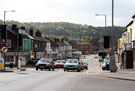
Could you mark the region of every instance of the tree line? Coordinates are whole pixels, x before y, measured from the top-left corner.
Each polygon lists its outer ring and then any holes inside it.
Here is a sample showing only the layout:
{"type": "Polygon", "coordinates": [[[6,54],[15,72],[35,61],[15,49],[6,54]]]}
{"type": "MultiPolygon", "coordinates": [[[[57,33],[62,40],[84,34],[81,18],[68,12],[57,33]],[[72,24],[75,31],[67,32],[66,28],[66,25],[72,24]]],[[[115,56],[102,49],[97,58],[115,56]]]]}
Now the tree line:
{"type": "MultiPolygon", "coordinates": [[[[53,36],[64,37],[65,39],[65,35],[67,37],[66,40],[70,39],[75,40],[79,40],[88,41],[94,39],[99,39],[103,38],[103,36],[107,35],[111,35],[111,27],[109,26],[105,28],[106,27],[96,27],[89,25],[76,24],[72,23],[64,22],[43,22],[45,23],[38,22],[22,23],[21,23],[17,21],[6,21],[6,23],[9,27],[10,26],[13,24],[17,24],[18,27],[25,26],[25,27],[28,31],[32,26],[34,30],[40,30],[44,36],[53,36]]],[[[121,35],[124,30],[124,27],[116,26],[114,27],[113,36],[115,36],[116,40],[119,38],[120,38],[121,35]]],[[[0,20],[0,24],[3,24],[3,22],[4,21],[0,20]]]]}

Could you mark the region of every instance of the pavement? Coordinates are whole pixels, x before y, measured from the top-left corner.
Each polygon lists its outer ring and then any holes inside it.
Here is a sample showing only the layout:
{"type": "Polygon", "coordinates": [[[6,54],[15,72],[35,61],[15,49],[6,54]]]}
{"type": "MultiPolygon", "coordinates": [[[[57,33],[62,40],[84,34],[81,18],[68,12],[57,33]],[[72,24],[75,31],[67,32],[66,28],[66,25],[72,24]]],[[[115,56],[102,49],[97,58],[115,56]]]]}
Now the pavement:
{"type": "Polygon", "coordinates": [[[131,81],[135,81],[135,70],[133,69],[118,69],[117,72],[104,71],[99,67],[96,68],[92,70],[88,70],[87,73],[88,74],[94,76],[103,77],[115,79],[124,80],[131,81]]]}

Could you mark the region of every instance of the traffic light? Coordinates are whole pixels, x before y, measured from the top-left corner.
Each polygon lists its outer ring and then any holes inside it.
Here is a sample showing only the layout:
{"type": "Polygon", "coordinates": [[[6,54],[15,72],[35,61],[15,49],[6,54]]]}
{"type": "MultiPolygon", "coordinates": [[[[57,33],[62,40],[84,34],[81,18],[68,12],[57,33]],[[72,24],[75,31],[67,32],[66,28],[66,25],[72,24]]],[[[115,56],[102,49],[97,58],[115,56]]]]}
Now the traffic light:
{"type": "Polygon", "coordinates": [[[18,34],[18,44],[19,42],[18,46],[22,46],[22,34],[18,34]]]}
{"type": "Polygon", "coordinates": [[[6,25],[1,25],[1,43],[5,44],[7,41],[7,34],[6,25]]]}
{"type": "Polygon", "coordinates": [[[110,48],[110,36],[104,36],[104,48],[110,48]]]}

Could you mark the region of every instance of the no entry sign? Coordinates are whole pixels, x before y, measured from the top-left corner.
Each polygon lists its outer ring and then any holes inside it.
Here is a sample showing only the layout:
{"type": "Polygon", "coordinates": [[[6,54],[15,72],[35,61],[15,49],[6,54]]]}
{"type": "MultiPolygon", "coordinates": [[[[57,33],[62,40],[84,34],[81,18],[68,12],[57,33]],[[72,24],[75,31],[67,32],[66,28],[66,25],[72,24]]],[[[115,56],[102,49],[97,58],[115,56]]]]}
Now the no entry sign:
{"type": "Polygon", "coordinates": [[[2,52],[3,54],[4,52],[4,54],[8,52],[8,47],[6,46],[4,46],[1,48],[2,52]]]}

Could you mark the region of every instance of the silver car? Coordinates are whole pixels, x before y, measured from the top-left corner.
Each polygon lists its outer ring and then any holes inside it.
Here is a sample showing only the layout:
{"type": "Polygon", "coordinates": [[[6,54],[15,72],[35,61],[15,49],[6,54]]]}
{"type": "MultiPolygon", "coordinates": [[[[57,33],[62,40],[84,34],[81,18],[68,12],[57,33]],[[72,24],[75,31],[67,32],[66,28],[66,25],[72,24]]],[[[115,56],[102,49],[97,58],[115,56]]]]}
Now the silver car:
{"type": "Polygon", "coordinates": [[[48,69],[50,72],[51,68],[54,72],[55,66],[54,68],[54,64],[52,60],[52,59],[45,58],[41,58],[36,64],[36,70],[41,69],[41,70],[46,69],[48,69]]]}
{"type": "Polygon", "coordinates": [[[88,63],[87,62],[83,62],[83,65],[84,69],[88,70],[88,63]]]}

